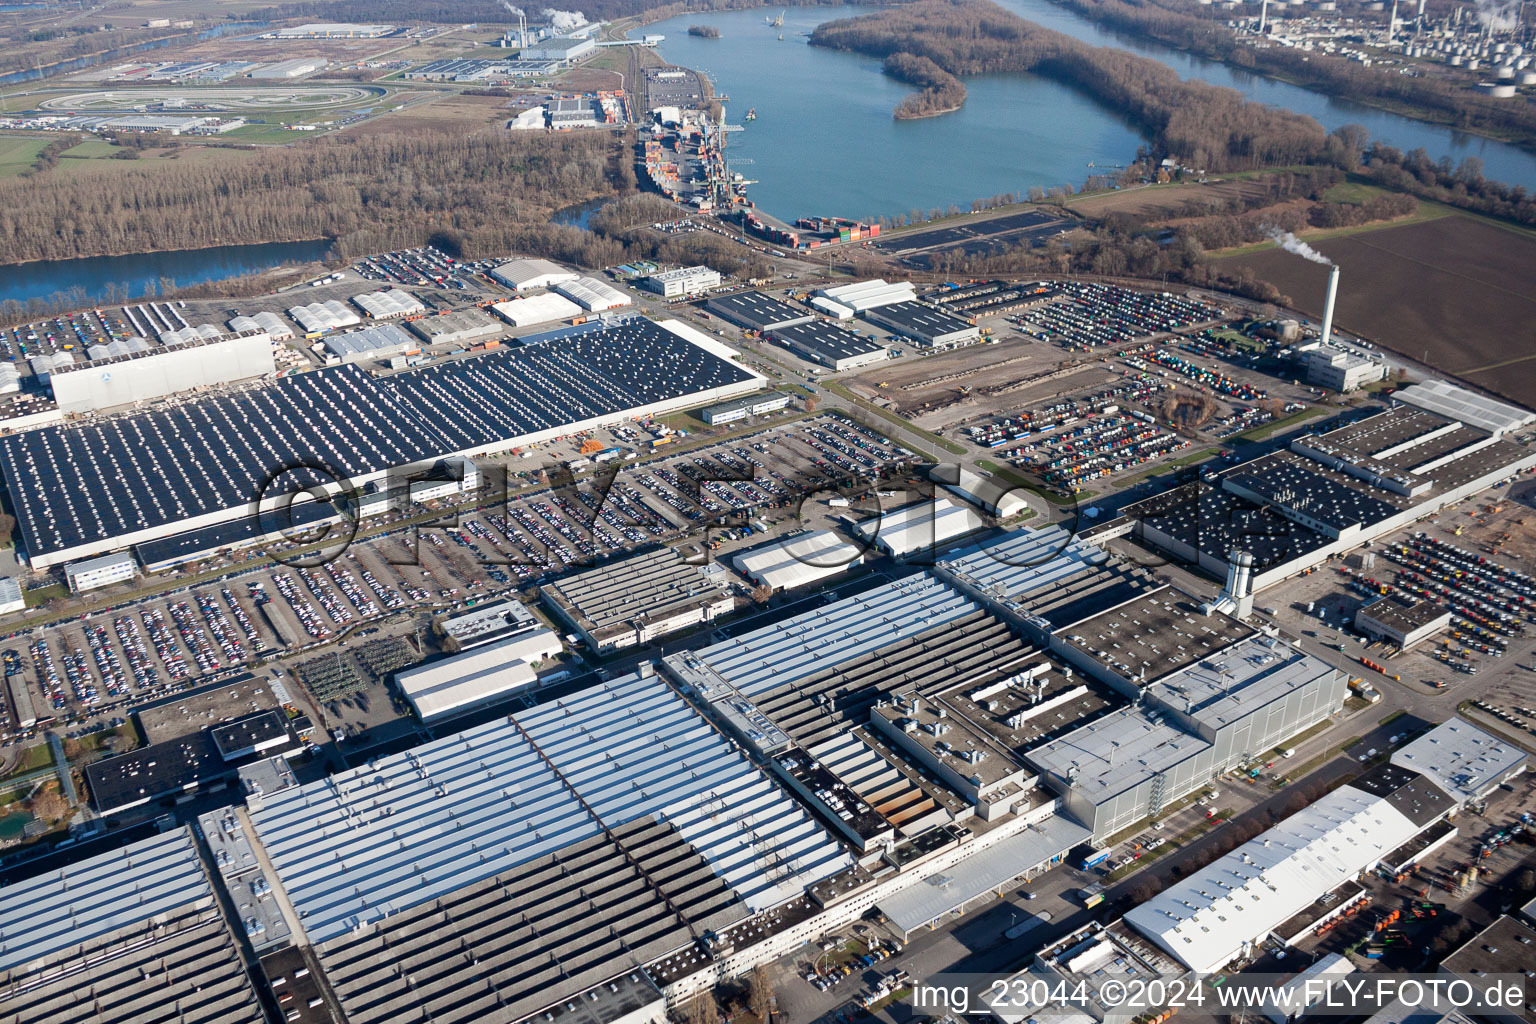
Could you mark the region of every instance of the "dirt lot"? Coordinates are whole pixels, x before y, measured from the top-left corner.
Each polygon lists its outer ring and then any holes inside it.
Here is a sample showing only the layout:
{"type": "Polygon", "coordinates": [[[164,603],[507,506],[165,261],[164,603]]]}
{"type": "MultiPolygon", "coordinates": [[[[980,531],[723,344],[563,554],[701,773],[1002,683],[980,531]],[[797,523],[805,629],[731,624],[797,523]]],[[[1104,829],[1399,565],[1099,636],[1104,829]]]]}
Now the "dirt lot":
{"type": "Polygon", "coordinates": [[[1264,179],[1253,179],[1132,188],[1072,201],[1069,207],[1076,213],[1092,218],[1118,212],[1142,215],[1170,215],[1178,211],[1184,203],[1195,200],[1211,205],[1223,204],[1235,196],[1249,197],[1266,195],[1267,189],[1264,179]]]}
{"type": "MultiPolygon", "coordinates": [[[[1536,238],[1459,215],[1409,225],[1362,232],[1316,242],[1315,247],[1342,265],[1337,323],[1384,346],[1528,406],[1536,406],[1536,360],[1531,325],[1536,314],[1536,238]]],[[[1246,266],[1290,296],[1298,309],[1320,318],[1327,269],[1275,249],[1220,261],[1227,268],[1246,266]]]]}
{"type": "MultiPolygon", "coordinates": [[[[1007,389],[1028,379],[1055,372],[1064,360],[1062,350],[1014,335],[996,345],[966,347],[936,356],[879,367],[848,382],[858,394],[892,403],[900,413],[926,429],[936,429],[999,409],[1015,409],[1038,388],[1007,389]]],[[[1075,374],[1070,381],[1054,379],[1048,382],[1051,393],[1086,387],[1108,378],[1109,374],[1101,369],[1075,374]]]]}

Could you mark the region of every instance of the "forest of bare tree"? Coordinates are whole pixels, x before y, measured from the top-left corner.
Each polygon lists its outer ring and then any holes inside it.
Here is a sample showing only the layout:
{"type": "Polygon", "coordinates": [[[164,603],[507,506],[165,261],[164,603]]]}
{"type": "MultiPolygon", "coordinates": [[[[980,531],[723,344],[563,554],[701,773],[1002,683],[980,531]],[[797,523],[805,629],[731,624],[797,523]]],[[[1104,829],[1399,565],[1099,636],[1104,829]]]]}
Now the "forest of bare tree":
{"type": "Polygon", "coordinates": [[[1244,44],[1224,23],[1197,12],[1215,10],[1166,0],[1059,0],[1068,7],[1093,20],[1130,34],[1150,37],[1171,46],[1285,80],[1332,95],[1377,102],[1411,116],[1503,137],[1526,148],[1536,149],[1536,105],[1526,100],[1513,102],[1482,95],[1463,84],[1432,76],[1399,74],[1318,51],[1275,46],[1259,48],[1244,44]]]}
{"type": "Polygon", "coordinates": [[[422,243],[431,238],[470,257],[520,251],[598,264],[618,254],[616,245],[578,229],[549,225],[549,213],[563,206],[629,188],[633,170],[616,156],[612,140],[596,134],[530,135],[501,134],[466,137],[446,131],[440,133],[325,139],[245,153],[215,162],[164,163],[153,168],[128,164],[92,174],[39,173],[0,180],[0,237],[6,238],[5,263],[265,242],[332,238],[341,257],[422,243]]]}

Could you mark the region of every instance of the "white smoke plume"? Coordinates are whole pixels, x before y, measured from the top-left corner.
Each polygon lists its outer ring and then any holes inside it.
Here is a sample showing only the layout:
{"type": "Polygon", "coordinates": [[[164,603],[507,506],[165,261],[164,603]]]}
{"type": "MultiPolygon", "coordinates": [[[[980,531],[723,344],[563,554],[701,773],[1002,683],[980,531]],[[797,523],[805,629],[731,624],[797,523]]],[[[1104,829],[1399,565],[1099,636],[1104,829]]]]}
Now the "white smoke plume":
{"type": "Polygon", "coordinates": [[[552,28],[558,32],[563,32],[578,28],[586,24],[587,19],[581,13],[551,9],[543,9],[542,15],[549,20],[552,28]]]}
{"type": "Polygon", "coordinates": [[[1291,233],[1277,229],[1272,229],[1269,233],[1271,238],[1282,248],[1315,263],[1333,266],[1333,261],[1304,242],[1291,233]]]}
{"type": "Polygon", "coordinates": [[[1502,3],[1497,0],[1477,0],[1477,17],[1480,23],[1490,31],[1502,33],[1515,31],[1518,26],[1521,0],[1506,0],[1502,3]]]}
{"type": "Polygon", "coordinates": [[[503,0],[503,5],[510,14],[515,17],[523,16],[525,12],[519,8],[503,0]]]}

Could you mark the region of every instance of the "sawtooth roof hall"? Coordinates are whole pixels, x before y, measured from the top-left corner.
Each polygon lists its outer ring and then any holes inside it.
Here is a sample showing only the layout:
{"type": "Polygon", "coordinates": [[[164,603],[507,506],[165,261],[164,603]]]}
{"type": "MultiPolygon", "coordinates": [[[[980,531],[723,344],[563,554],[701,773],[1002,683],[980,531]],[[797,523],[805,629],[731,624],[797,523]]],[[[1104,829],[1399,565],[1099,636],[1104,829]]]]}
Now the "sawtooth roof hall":
{"type": "Polygon", "coordinates": [[[358,487],[394,469],[440,458],[488,453],[605,423],[720,400],[761,388],[762,377],[734,360],[735,352],[679,322],[631,318],[606,328],[529,347],[517,347],[382,377],[345,365],[286,377],[263,386],[80,424],[56,426],[0,438],[0,464],[31,565],[40,569],[248,515],[260,491],[267,502],[314,484],[329,486],[334,482],[309,466],[327,466],[358,487]]]}

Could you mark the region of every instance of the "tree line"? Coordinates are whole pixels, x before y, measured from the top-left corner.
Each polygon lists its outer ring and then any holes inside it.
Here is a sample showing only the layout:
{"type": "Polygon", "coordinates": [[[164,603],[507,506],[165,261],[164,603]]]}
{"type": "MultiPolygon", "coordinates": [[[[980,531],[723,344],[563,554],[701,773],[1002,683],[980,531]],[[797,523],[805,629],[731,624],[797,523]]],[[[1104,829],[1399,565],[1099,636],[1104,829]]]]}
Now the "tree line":
{"type": "Polygon", "coordinates": [[[0,259],[8,263],[327,237],[342,258],[418,244],[433,236],[469,258],[518,251],[593,263],[595,238],[583,230],[549,225],[554,209],[633,187],[633,169],[617,158],[610,140],[598,133],[539,134],[499,133],[465,137],[445,131],[418,135],[320,139],[245,153],[240,159],[201,164],[177,163],[150,168],[125,163],[69,175],[43,174],[0,180],[0,234],[8,243],[0,259]]]}
{"type": "Polygon", "coordinates": [[[902,6],[820,25],[811,36],[812,44],[885,58],[903,52],[926,58],[953,76],[1003,72],[1028,72],[1063,82],[1123,115],[1151,139],[1159,150],[1190,166],[1216,172],[1307,162],[1317,156],[1326,139],[1322,127],[1311,118],[1246,100],[1240,93],[1196,80],[1185,81],[1169,66],[1116,49],[1091,46],[1018,17],[987,0],[916,0],[902,6]]]}
{"type": "Polygon", "coordinates": [[[1165,0],[1060,0],[1065,6],[1090,19],[1131,34],[1147,36],[1172,47],[1337,96],[1378,103],[1416,118],[1504,137],[1526,148],[1536,148],[1536,106],[1524,100],[1501,100],[1479,94],[1464,85],[1433,76],[1408,76],[1365,66],[1338,56],[1280,46],[1257,48],[1244,44],[1226,24],[1179,8],[1165,0]]]}
{"type": "Polygon", "coordinates": [[[964,103],[967,94],[965,86],[958,79],[929,58],[902,51],[886,56],[882,72],[891,77],[917,87],[922,91],[906,96],[895,108],[894,115],[898,120],[925,117],[957,109],[964,103]]]}

